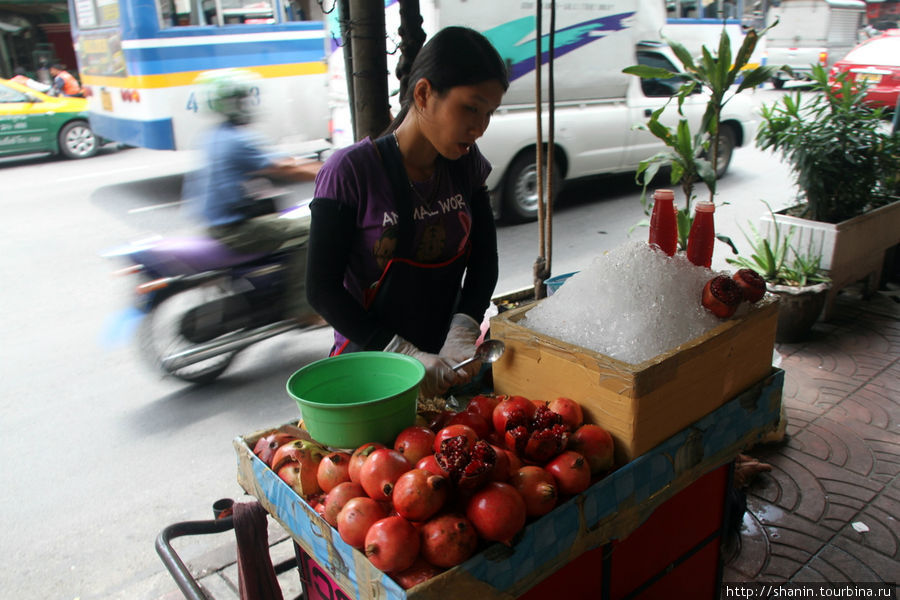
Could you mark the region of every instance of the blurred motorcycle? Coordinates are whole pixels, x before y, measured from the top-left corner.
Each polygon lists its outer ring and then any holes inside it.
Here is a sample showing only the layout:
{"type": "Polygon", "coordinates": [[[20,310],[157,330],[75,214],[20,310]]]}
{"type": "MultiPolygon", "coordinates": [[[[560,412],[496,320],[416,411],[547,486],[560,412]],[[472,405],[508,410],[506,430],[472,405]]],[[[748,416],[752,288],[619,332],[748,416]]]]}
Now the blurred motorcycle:
{"type": "MultiPolygon", "coordinates": [[[[239,352],[254,344],[300,327],[295,320],[286,319],[282,308],[285,289],[285,261],[291,249],[265,254],[238,254],[209,236],[158,238],[133,243],[106,253],[105,257],[127,261],[131,264],[119,272],[139,277],[130,314],[138,317],[137,335],[140,353],[151,365],[165,374],[195,384],[209,383],[224,372],[239,352]]],[[[310,219],[308,201],[281,213],[282,218],[310,219]]],[[[302,330],[323,327],[319,323],[302,330]]]]}

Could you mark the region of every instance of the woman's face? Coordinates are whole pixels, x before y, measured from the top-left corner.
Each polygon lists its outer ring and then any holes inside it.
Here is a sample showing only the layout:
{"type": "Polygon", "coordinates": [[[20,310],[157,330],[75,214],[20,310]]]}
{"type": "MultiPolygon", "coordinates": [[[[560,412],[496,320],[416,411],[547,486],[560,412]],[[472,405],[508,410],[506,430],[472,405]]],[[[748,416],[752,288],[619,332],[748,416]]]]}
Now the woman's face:
{"type": "Polygon", "coordinates": [[[471,147],[484,133],[494,112],[500,104],[505,91],[500,83],[492,80],[473,85],[451,87],[443,96],[436,94],[427,80],[420,80],[419,84],[425,84],[427,89],[423,95],[424,106],[420,106],[420,125],[424,134],[432,144],[438,153],[451,160],[457,159],[468,153],[471,147]]]}

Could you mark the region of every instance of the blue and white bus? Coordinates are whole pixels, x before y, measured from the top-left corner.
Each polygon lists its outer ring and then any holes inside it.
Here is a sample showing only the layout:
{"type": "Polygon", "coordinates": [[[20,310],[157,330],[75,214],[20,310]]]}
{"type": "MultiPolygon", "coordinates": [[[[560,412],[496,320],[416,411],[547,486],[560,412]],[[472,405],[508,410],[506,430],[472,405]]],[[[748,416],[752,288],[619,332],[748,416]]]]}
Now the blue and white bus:
{"type": "Polygon", "coordinates": [[[206,100],[194,82],[201,71],[238,66],[259,75],[257,129],[273,143],[289,143],[323,140],[329,136],[329,112],[327,104],[328,60],[331,44],[317,0],[108,0],[68,0],[73,38],[94,132],[101,137],[137,147],[179,150],[193,147],[197,133],[210,124],[212,116],[205,106],[206,100]]]}

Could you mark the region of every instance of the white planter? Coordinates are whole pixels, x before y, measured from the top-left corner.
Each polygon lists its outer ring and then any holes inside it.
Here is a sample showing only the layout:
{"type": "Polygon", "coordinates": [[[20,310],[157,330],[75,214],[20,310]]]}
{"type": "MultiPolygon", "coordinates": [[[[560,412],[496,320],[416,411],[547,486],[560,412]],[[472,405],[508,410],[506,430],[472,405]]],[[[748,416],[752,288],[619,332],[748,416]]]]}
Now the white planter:
{"type": "MultiPolygon", "coordinates": [[[[823,317],[827,321],[833,316],[835,297],[844,286],[866,279],[865,294],[877,292],[886,250],[900,243],[900,200],[862,215],[836,224],[832,224],[775,213],[775,218],[784,234],[789,227],[795,228],[792,243],[801,252],[821,249],[822,255],[821,267],[827,271],[832,283],[825,306],[823,317]]],[[[768,236],[773,228],[772,214],[764,214],[761,219],[761,233],[768,236]]]]}

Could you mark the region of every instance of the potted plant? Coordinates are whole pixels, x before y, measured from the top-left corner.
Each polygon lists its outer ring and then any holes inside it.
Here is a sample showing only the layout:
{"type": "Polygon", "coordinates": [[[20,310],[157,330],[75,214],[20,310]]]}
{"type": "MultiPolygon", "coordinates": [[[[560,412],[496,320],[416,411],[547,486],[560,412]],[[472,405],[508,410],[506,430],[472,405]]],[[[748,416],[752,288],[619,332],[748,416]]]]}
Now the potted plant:
{"type": "Polygon", "coordinates": [[[830,318],[836,293],[846,285],[867,277],[867,293],[877,290],[885,251],[900,242],[900,134],[889,131],[883,109],[870,107],[863,103],[865,89],[851,81],[846,73],[838,74],[830,81],[823,66],[813,68],[811,92],[784,95],[778,102],[762,108],[762,119],[756,142],[758,147],[779,152],[790,163],[799,191],[799,204],[779,213],[771,213],[763,217],[763,233],[772,237],[776,223],[793,228],[797,245],[801,247],[812,245],[822,248],[820,267],[828,272],[833,282],[825,308],[825,319],[830,318]]]}
{"type": "MultiPolygon", "coordinates": [[[[773,226],[768,235],[762,234],[751,222],[749,226],[753,235],[743,234],[751,247],[750,257],[741,256],[725,259],[728,263],[741,268],[751,269],[760,275],[766,282],[767,291],[779,296],[779,311],[776,332],[776,342],[782,343],[803,341],[822,312],[831,285],[830,280],[821,267],[821,250],[813,246],[812,242],[804,248],[799,248],[792,243],[795,229],[791,226],[784,233],[779,222],[773,219],[773,226]]],[[[775,215],[767,204],[770,215],[775,215]]]]}
{"type": "MultiPolygon", "coordinates": [[[[725,104],[744,89],[752,89],[771,78],[778,66],[759,66],[748,69],[748,64],[760,38],[768,29],[758,32],[752,29],[748,30],[737,53],[732,55],[730,38],[723,26],[718,49],[715,54],[704,45],[697,62],[683,45],[673,40],[663,37],[683,66],[681,72],[673,72],[663,68],[638,65],[627,67],[623,72],[647,79],[669,79],[679,76],[685,80],[673,97],[679,117],[677,124],[673,129],[660,120],[669,103],[653,112],[646,123],[635,126],[647,130],[662,141],[669,149],[640,162],[636,177],[643,187],[641,198],[647,216],[653,210],[646,197],[646,189],[662,166],[671,166],[670,179],[673,186],[680,185],[685,199],[685,206],[677,212],[679,247],[685,250],[693,216],[691,210],[695,184],[702,181],[708,189],[710,202],[714,200],[717,177],[721,174],[719,169],[720,115],[725,104]],[[700,91],[708,94],[706,110],[698,130],[694,132],[682,110],[685,98],[700,91]]],[[[729,238],[717,236],[721,240],[734,247],[729,238]]]]}

